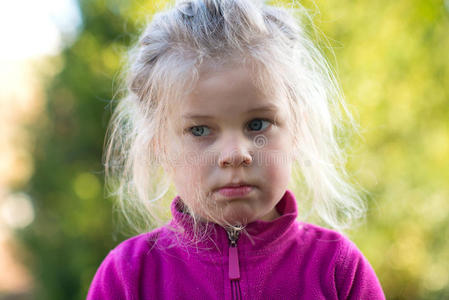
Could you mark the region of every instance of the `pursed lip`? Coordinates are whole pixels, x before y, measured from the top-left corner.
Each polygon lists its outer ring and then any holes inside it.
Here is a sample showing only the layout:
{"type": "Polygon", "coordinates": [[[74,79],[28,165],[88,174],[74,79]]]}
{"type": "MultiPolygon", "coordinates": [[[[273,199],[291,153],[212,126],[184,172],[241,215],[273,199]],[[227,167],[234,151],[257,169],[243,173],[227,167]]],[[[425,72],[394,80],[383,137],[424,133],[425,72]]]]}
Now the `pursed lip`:
{"type": "Polygon", "coordinates": [[[253,187],[254,185],[248,183],[241,181],[243,182],[234,183],[230,183],[220,187],[215,190],[219,190],[225,188],[235,188],[242,187],[246,186],[253,187]]]}
{"type": "Polygon", "coordinates": [[[241,183],[236,183],[228,184],[217,189],[217,192],[221,195],[228,199],[235,198],[246,197],[254,189],[253,185],[243,182],[239,182],[241,183]]]}

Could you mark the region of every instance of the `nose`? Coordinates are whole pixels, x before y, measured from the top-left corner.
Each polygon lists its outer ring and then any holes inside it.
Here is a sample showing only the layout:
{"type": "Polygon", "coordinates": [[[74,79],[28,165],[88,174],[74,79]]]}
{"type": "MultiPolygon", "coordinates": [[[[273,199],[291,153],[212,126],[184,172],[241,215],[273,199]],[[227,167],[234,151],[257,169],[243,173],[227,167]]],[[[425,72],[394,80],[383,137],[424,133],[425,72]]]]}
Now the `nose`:
{"type": "Polygon", "coordinates": [[[227,166],[233,167],[248,166],[252,164],[253,158],[253,151],[249,150],[247,146],[243,145],[245,143],[239,142],[235,138],[232,142],[228,143],[227,146],[223,147],[218,160],[219,167],[229,167],[227,166]]]}

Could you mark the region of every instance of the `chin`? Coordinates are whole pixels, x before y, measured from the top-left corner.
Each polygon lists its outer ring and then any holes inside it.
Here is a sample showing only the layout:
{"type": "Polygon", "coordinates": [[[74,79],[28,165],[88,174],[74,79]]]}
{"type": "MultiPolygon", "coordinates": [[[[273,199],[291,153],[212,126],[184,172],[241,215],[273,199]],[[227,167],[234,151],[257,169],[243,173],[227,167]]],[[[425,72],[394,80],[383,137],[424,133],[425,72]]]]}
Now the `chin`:
{"type": "Polygon", "coordinates": [[[256,219],[254,215],[248,215],[240,213],[238,216],[235,215],[231,217],[226,218],[226,219],[230,224],[235,225],[245,225],[252,222],[256,219]]]}
{"type": "Polygon", "coordinates": [[[255,214],[255,210],[249,203],[245,202],[234,202],[233,204],[224,207],[223,210],[222,220],[226,220],[229,224],[236,225],[245,225],[254,221],[261,217],[255,214]]]}

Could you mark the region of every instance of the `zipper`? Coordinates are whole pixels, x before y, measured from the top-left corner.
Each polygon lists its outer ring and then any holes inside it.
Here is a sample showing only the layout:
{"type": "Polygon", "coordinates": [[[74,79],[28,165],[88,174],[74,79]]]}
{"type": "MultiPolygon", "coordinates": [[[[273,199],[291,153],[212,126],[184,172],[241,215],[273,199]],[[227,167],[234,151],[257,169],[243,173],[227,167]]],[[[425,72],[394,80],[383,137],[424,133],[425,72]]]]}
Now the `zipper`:
{"type": "Polygon", "coordinates": [[[228,238],[230,242],[229,249],[229,276],[231,287],[231,299],[236,300],[242,300],[240,285],[240,274],[239,261],[237,243],[241,230],[229,229],[231,230],[227,230],[228,238]]]}

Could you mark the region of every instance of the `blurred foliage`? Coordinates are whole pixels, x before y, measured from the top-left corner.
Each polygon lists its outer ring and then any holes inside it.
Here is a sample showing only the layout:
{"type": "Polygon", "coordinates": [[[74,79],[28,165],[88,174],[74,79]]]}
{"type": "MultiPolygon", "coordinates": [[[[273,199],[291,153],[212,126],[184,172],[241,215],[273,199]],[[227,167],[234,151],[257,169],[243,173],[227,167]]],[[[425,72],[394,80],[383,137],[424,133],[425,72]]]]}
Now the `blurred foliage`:
{"type": "Polygon", "coordinates": [[[381,281],[388,299],[449,299],[449,101],[449,11],[449,1],[399,1],[319,1],[318,5],[322,13],[315,16],[317,26],[329,37],[331,45],[335,47],[337,71],[340,75],[343,88],[352,111],[356,112],[363,131],[364,142],[354,143],[354,150],[351,157],[351,167],[360,182],[371,191],[370,210],[366,225],[353,234],[353,238],[374,267],[381,281]]]}
{"type": "MultiPolygon", "coordinates": [[[[388,299],[449,299],[449,166],[449,88],[449,59],[449,2],[430,0],[328,1],[303,1],[314,13],[313,20],[327,38],[336,55],[329,60],[338,73],[351,110],[361,124],[364,141],[354,141],[349,167],[360,183],[371,191],[367,223],[355,231],[351,237],[372,264],[381,282],[388,299]]],[[[32,226],[18,233],[33,255],[26,260],[37,280],[36,299],[85,299],[89,285],[96,270],[108,251],[126,237],[116,232],[112,223],[112,202],[104,197],[101,158],[104,136],[111,109],[110,100],[114,95],[121,59],[151,13],[164,5],[164,1],[83,0],[79,3],[83,16],[83,26],[76,41],[53,62],[62,64],[60,73],[48,84],[46,117],[33,128],[37,139],[34,151],[35,173],[26,190],[35,199],[36,219],[32,226]]]]}
{"type": "Polygon", "coordinates": [[[316,25],[325,33],[337,56],[333,63],[339,75],[346,96],[361,125],[364,141],[355,141],[350,159],[350,166],[360,183],[370,190],[369,213],[366,224],[351,236],[376,270],[388,299],[449,299],[449,122],[449,63],[448,59],[449,39],[449,1],[406,1],[316,1],[321,13],[314,15],[316,25]]]}

